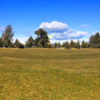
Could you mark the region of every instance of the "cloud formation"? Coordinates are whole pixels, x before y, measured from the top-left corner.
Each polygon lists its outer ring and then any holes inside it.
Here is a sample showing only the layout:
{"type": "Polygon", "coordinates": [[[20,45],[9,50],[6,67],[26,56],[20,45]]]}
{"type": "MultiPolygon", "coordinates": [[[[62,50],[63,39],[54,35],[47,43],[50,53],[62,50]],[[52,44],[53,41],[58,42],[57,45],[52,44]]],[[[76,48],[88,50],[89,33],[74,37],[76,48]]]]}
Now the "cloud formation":
{"type": "Polygon", "coordinates": [[[5,27],[3,25],[1,28],[0,26],[0,31],[5,31],[5,27]]]}
{"type": "MultiPolygon", "coordinates": [[[[54,36],[53,37],[53,38],[49,40],[54,40],[52,39],[57,40],[62,40],[75,39],[80,39],[88,34],[88,32],[77,31],[73,29],[69,29],[67,24],[66,23],[62,23],[57,21],[54,21],[50,23],[46,22],[42,22],[44,23],[40,24],[39,28],[41,28],[45,30],[50,33],[50,35],[54,36]]],[[[83,27],[89,27],[89,25],[81,25],[81,29],[83,27]]]]}
{"type": "Polygon", "coordinates": [[[65,31],[62,33],[54,33],[50,34],[52,35],[54,39],[58,40],[62,40],[73,39],[79,39],[88,34],[87,32],[76,31],[73,29],[69,29],[71,30],[65,31]]]}
{"type": "Polygon", "coordinates": [[[48,32],[62,32],[68,29],[68,25],[66,23],[62,23],[57,21],[54,21],[50,23],[46,22],[44,22],[40,24],[39,28],[41,28],[47,31],[48,32]]]}
{"type": "Polygon", "coordinates": [[[79,27],[82,28],[89,28],[91,26],[87,24],[85,25],[83,24],[79,27]]]}

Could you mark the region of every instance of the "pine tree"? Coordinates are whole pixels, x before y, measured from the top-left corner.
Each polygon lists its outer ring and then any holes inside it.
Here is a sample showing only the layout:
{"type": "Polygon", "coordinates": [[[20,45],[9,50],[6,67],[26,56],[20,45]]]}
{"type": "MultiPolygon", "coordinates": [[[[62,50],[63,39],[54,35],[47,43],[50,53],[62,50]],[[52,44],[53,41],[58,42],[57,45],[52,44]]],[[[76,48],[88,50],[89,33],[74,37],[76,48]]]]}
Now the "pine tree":
{"type": "Polygon", "coordinates": [[[75,44],[73,40],[71,40],[70,45],[71,48],[73,48],[75,44]]]}
{"type": "Polygon", "coordinates": [[[80,49],[80,44],[79,39],[76,44],[78,49],[80,49]]]}
{"type": "Polygon", "coordinates": [[[58,48],[62,47],[61,46],[60,42],[58,42],[58,48]]]}
{"type": "Polygon", "coordinates": [[[14,34],[14,32],[12,32],[12,28],[11,25],[8,25],[5,30],[5,31],[2,35],[2,40],[4,45],[7,47],[11,46],[11,43],[13,39],[12,38],[14,34]]]}
{"type": "Polygon", "coordinates": [[[66,49],[69,49],[70,48],[70,44],[68,42],[68,41],[64,43],[66,49]]]}
{"type": "Polygon", "coordinates": [[[17,49],[20,44],[19,40],[17,38],[14,43],[15,47],[17,47],[17,49]]]}
{"type": "Polygon", "coordinates": [[[54,47],[55,48],[59,47],[58,46],[57,42],[55,42],[54,47]]]}
{"type": "Polygon", "coordinates": [[[65,47],[65,42],[63,42],[62,47],[65,47]]]}
{"type": "MultiPolygon", "coordinates": [[[[39,30],[35,31],[35,33],[38,37],[37,41],[38,39],[37,43],[38,41],[37,45],[38,43],[38,47],[44,47],[42,48],[47,47],[48,43],[50,42],[48,36],[47,37],[47,32],[45,31],[41,28],[39,30]]],[[[36,41],[35,40],[35,42],[36,42],[36,41]]]]}
{"type": "Polygon", "coordinates": [[[89,46],[90,45],[86,42],[85,44],[85,48],[88,48],[89,46]]]}
{"type": "Polygon", "coordinates": [[[99,47],[100,41],[100,36],[99,32],[96,32],[94,36],[92,35],[91,37],[90,35],[89,42],[88,46],[94,48],[99,48],[100,46],[99,47]]]}
{"type": "Polygon", "coordinates": [[[85,48],[86,47],[85,42],[83,39],[81,46],[81,48],[85,48]]]}
{"type": "Polygon", "coordinates": [[[32,48],[34,45],[34,40],[31,35],[26,42],[25,45],[27,48],[32,48]]]}
{"type": "Polygon", "coordinates": [[[3,47],[2,37],[1,39],[0,37],[0,47],[3,47]]]}

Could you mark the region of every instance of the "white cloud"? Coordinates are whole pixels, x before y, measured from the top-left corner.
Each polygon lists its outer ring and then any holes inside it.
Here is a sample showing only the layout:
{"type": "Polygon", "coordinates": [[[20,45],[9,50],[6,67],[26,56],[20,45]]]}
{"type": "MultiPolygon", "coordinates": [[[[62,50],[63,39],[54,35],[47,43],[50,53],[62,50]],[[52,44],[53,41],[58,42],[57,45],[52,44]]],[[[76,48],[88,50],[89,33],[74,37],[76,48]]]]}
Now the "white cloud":
{"type": "Polygon", "coordinates": [[[66,31],[64,30],[68,29],[68,27],[66,23],[62,23],[57,21],[54,21],[50,23],[46,22],[40,23],[42,24],[38,27],[41,28],[47,31],[48,32],[57,32],[66,31]]]}
{"type": "MultiPolygon", "coordinates": [[[[80,42],[80,43],[84,40],[88,42],[89,39],[85,38],[87,39],[82,38],[85,36],[87,36],[88,32],[77,31],[73,29],[68,29],[68,27],[66,23],[56,22],[58,21],[54,21],[50,23],[46,22],[45,23],[43,22],[40,26],[39,28],[42,28],[48,32],[50,32],[50,34],[48,34],[53,36],[53,38],[50,38],[50,43],[53,43],[58,42],[56,43],[60,42],[61,44],[66,41],[70,42],[72,38],[74,42],[77,42],[78,39],[80,42]]],[[[89,27],[89,25],[83,25],[80,27],[89,27]]]]}
{"type": "Polygon", "coordinates": [[[85,24],[86,25],[83,24],[79,27],[82,28],[89,28],[90,26],[91,25],[85,24]]]}
{"type": "Polygon", "coordinates": [[[1,26],[3,27],[0,27],[0,31],[4,31],[5,30],[5,26],[1,26]]]}
{"type": "Polygon", "coordinates": [[[72,29],[70,29],[70,30],[62,32],[63,33],[54,33],[50,34],[53,36],[53,39],[60,40],[74,39],[79,39],[88,34],[87,32],[76,31],[72,29]]]}

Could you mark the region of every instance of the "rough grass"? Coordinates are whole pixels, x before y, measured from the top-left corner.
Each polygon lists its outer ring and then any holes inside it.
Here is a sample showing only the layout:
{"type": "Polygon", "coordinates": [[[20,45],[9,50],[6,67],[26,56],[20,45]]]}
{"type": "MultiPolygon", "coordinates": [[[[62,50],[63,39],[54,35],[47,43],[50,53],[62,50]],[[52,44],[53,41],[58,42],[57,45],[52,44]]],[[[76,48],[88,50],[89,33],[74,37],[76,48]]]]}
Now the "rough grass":
{"type": "Polygon", "coordinates": [[[0,49],[0,100],[100,100],[100,50],[98,49],[89,49],[73,50],[69,50],[49,49],[0,49]]]}

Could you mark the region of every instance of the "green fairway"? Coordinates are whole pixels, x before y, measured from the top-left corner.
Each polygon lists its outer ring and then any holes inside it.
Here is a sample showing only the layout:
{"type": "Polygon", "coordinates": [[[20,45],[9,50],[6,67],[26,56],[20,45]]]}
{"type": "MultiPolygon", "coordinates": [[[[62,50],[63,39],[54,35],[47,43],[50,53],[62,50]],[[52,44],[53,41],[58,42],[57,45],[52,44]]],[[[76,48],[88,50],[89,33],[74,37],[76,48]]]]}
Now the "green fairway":
{"type": "Polygon", "coordinates": [[[50,49],[38,49],[34,48],[32,49],[0,49],[0,100],[100,100],[100,49],[90,49],[70,50],[50,49]]]}

